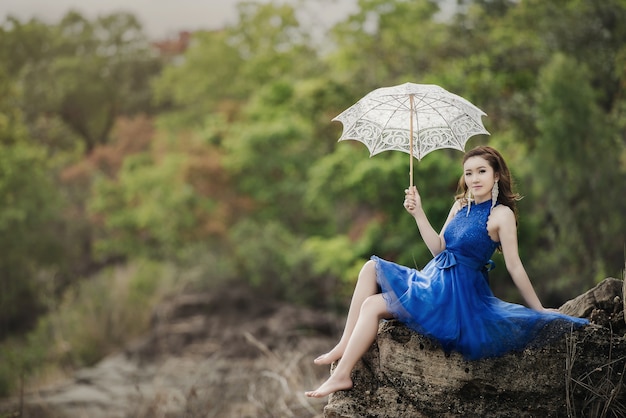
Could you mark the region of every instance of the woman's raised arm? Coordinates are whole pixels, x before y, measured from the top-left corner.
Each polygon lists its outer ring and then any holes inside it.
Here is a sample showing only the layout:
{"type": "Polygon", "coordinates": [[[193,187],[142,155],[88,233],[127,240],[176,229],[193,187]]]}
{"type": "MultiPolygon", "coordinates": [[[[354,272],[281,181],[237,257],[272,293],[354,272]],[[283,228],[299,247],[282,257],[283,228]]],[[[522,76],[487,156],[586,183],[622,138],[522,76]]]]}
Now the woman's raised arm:
{"type": "Polygon", "coordinates": [[[414,218],[418,227],[421,237],[434,257],[446,248],[446,244],[443,235],[446,227],[454,215],[460,209],[460,202],[455,202],[449,213],[448,217],[442,228],[440,233],[436,232],[430,223],[423,209],[421,202],[421,198],[415,186],[412,186],[412,188],[405,190],[405,196],[404,207],[414,218]]]}

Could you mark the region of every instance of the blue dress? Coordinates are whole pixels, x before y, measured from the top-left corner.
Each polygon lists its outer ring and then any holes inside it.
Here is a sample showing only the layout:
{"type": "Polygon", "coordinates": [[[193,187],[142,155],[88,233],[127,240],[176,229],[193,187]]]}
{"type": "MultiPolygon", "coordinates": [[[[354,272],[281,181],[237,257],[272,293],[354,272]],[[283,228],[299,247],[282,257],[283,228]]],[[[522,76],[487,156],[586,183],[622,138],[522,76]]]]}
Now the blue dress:
{"type": "Polygon", "coordinates": [[[586,319],[576,318],[554,312],[539,312],[520,305],[506,302],[495,297],[489,286],[486,267],[491,256],[499,244],[493,241],[488,234],[486,227],[491,208],[491,202],[487,201],[480,204],[472,205],[469,212],[463,207],[449,223],[444,233],[446,249],[429,262],[421,271],[396,264],[373,256],[372,260],[376,262],[377,280],[390,313],[396,318],[420,334],[436,339],[446,352],[458,351],[468,360],[500,356],[509,352],[522,350],[528,347],[538,347],[560,337],[565,333],[588,323],[586,319]]]}

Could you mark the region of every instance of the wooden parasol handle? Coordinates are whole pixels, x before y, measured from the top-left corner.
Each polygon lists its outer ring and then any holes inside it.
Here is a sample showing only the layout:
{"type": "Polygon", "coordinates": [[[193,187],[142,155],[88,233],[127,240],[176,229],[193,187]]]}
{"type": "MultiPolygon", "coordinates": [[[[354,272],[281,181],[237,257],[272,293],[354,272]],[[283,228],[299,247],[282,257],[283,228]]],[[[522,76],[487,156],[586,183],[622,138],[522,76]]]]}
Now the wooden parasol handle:
{"type": "Polygon", "coordinates": [[[410,181],[410,187],[414,186],[413,175],[413,130],[414,132],[413,123],[414,101],[414,95],[411,93],[409,97],[410,101],[410,137],[409,142],[410,142],[409,146],[410,150],[410,169],[409,173],[410,181]]]}

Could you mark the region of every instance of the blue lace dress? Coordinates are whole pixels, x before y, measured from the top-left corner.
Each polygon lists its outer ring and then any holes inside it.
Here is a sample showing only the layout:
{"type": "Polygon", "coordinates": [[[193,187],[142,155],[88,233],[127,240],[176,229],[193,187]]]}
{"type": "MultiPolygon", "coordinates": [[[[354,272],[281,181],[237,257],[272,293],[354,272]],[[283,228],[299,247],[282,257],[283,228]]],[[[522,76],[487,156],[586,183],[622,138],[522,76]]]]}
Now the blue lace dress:
{"type": "Polygon", "coordinates": [[[509,352],[522,350],[528,347],[538,347],[561,336],[566,332],[588,323],[586,319],[576,318],[553,312],[539,312],[520,305],[506,302],[495,297],[488,284],[486,266],[498,244],[489,237],[486,226],[490,211],[491,201],[471,206],[469,213],[463,207],[448,224],[444,234],[446,249],[429,262],[421,271],[399,265],[373,256],[372,260],[376,261],[377,279],[389,311],[396,318],[420,334],[436,339],[446,352],[455,351],[459,352],[468,360],[499,356],[509,352]]]}

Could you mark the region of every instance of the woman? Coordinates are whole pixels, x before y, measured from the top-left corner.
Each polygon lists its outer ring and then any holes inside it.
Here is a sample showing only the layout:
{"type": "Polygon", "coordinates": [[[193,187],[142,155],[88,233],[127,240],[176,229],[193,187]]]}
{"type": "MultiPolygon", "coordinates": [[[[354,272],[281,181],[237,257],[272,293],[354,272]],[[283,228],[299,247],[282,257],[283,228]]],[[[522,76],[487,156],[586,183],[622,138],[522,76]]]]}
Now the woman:
{"type": "Polygon", "coordinates": [[[510,172],[500,153],[491,147],[481,146],[466,153],[463,162],[464,173],[459,182],[460,192],[440,233],[435,231],[425,215],[417,189],[413,187],[405,191],[404,207],[415,219],[421,236],[434,257],[421,271],[398,265],[373,256],[362,268],[355,288],[343,334],[339,342],[333,349],[313,360],[318,365],[330,364],[341,358],[332,375],[316,390],[305,393],[310,397],[323,397],[339,390],[352,388],[351,372],[356,363],[375,340],[380,319],[396,318],[416,331],[439,341],[445,351],[458,351],[468,360],[497,356],[544,343],[576,327],[588,324],[587,320],[559,314],[556,310],[544,308],[535,292],[518,254],[516,208],[519,195],[513,193],[510,172]],[[499,300],[490,291],[485,267],[496,248],[501,248],[507,269],[529,308],[499,300]]]}

